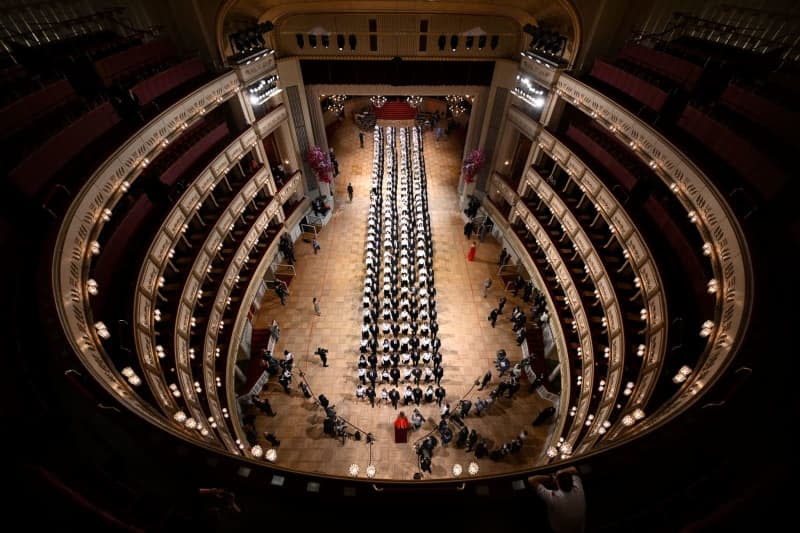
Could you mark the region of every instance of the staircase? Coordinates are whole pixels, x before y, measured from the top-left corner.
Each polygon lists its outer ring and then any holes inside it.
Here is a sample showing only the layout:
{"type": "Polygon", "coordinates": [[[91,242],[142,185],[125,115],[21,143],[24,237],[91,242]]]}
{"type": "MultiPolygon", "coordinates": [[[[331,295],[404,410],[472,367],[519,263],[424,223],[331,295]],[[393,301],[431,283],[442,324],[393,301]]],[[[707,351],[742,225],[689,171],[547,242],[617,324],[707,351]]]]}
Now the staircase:
{"type": "Polygon", "coordinates": [[[417,109],[402,101],[393,101],[385,103],[382,107],[374,109],[377,120],[389,120],[393,121],[404,120],[414,120],[417,115],[417,109]]]}

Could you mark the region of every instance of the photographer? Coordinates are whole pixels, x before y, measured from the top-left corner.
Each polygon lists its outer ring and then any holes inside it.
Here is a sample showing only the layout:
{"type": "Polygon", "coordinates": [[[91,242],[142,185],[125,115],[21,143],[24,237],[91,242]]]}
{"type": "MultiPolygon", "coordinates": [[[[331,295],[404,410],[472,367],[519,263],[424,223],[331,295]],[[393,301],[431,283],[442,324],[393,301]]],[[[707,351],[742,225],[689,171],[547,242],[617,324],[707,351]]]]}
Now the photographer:
{"type": "Polygon", "coordinates": [[[581,480],[575,466],[556,471],[552,476],[540,475],[528,477],[528,482],[547,506],[549,523],[552,531],[556,533],[580,533],[585,531],[586,515],[586,502],[581,480]]]}
{"type": "Polygon", "coordinates": [[[328,366],[327,362],[327,358],[328,350],[324,348],[320,347],[318,347],[316,351],[314,353],[319,356],[323,365],[323,367],[327,367],[328,366]]]}

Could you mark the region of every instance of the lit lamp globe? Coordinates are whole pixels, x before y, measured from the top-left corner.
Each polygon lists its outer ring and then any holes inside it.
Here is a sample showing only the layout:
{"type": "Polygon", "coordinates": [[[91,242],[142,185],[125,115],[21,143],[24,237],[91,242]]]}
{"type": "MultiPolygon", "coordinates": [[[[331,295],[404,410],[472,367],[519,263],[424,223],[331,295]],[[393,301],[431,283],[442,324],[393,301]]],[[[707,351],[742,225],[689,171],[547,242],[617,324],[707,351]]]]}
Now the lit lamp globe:
{"type": "Polygon", "coordinates": [[[474,462],[470,462],[468,466],[468,473],[473,476],[477,475],[479,471],[479,467],[478,463],[474,462]]]}
{"type": "Polygon", "coordinates": [[[376,475],[376,467],[373,465],[369,465],[366,469],[366,474],[368,478],[374,478],[376,475]]]}
{"type": "Polygon", "coordinates": [[[351,464],[348,471],[351,477],[357,477],[359,472],[359,467],[357,464],[353,463],[354,464],[351,464]]]}
{"type": "Polygon", "coordinates": [[[270,449],[266,451],[265,455],[265,459],[270,462],[274,462],[277,458],[277,454],[276,450],[272,449],[270,449]]]}
{"type": "Polygon", "coordinates": [[[262,457],[264,453],[263,448],[259,445],[254,445],[251,449],[250,451],[252,456],[256,458],[258,458],[262,457]]]}
{"type": "Polygon", "coordinates": [[[459,464],[454,464],[452,468],[452,473],[454,477],[459,477],[462,473],[463,470],[461,465],[459,464]]]}

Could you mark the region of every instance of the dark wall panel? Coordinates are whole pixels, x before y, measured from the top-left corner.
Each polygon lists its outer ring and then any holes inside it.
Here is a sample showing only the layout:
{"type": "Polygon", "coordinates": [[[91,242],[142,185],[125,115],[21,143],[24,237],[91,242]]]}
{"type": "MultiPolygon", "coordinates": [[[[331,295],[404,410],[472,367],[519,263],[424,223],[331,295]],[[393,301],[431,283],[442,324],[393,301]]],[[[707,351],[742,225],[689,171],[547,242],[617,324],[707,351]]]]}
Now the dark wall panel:
{"type": "Polygon", "coordinates": [[[399,58],[385,61],[300,60],[304,84],[386,84],[399,86],[412,85],[491,85],[494,66],[494,61],[455,61],[451,62],[433,61],[405,61],[399,58]]]}

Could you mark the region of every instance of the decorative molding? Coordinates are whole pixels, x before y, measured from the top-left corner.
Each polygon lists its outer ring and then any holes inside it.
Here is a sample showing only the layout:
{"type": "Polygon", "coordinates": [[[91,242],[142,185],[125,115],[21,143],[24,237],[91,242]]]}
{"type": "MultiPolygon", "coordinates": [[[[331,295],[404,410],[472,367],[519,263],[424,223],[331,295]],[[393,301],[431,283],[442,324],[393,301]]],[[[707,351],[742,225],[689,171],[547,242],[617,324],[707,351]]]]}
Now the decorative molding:
{"type": "Polygon", "coordinates": [[[714,322],[716,326],[708,339],[708,344],[700,365],[682,387],[676,397],[663,408],[621,433],[625,435],[632,435],[659,425],[686,409],[697,399],[698,393],[718,379],[732,360],[740,343],[752,309],[753,275],[749,249],[742,230],[731,209],[711,180],[694,165],[691,160],[661,135],[635,116],[592,88],[567,75],[562,75],[557,82],[557,94],[608,127],[613,126],[621,139],[636,144],[635,153],[647,163],[654,162],[660,171],[655,172],[667,186],[677,185],[676,196],[688,211],[693,210],[698,214],[698,228],[704,240],[712,245],[712,265],[715,277],[720,284],[714,322]]]}
{"type": "Polygon", "coordinates": [[[536,137],[538,133],[542,128],[540,124],[528,116],[515,106],[510,106],[508,112],[508,118],[509,122],[522,132],[527,137],[532,140],[536,137]]]}
{"type": "Polygon", "coordinates": [[[495,187],[501,194],[508,203],[512,206],[516,205],[519,200],[519,197],[515,191],[508,185],[500,174],[494,171],[490,179],[490,187],[495,187]]]}
{"type": "Polygon", "coordinates": [[[284,105],[280,105],[275,109],[254,124],[255,130],[259,137],[264,138],[270,134],[274,130],[281,125],[284,121],[288,120],[288,113],[286,108],[284,105]]]}
{"type": "Polygon", "coordinates": [[[520,68],[520,74],[531,76],[538,84],[551,89],[555,84],[563,69],[549,68],[541,63],[537,63],[536,60],[521,53],[520,68]]]}
{"type": "Polygon", "coordinates": [[[269,53],[243,65],[232,65],[240,82],[245,86],[264,77],[276,69],[275,53],[269,53]]]}
{"type": "MultiPolygon", "coordinates": [[[[90,243],[98,238],[103,224],[100,215],[105,208],[113,209],[124,193],[123,182],[130,184],[137,178],[144,158],[161,152],[163,141],[179,135],[181,126],[197,119],[201,110],[208,111],[234,95],[239,86],[235,73],[229,72],[205,85],[172,106],[140,130],[110,156],[89,178],[70,205],[58,235],[51,267],[54,299],[62,328],[77,357],[105,390],[137,415],[172,434],[211,449],[216,449],[208,443],[196,440],[186,429],[176,429],[172,420],[168,420],[140,398],[123,380],[112,364],[93,327],[94,319],[84,289],[91,263],[90,243]]],[[[162,387],[155,386],[151,389],[163,408],[171,404],[171,395],[162,387]]],[[[143,372],[148,382],[152,374],[146,365],[143,372]]]]}

